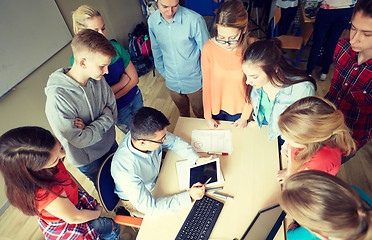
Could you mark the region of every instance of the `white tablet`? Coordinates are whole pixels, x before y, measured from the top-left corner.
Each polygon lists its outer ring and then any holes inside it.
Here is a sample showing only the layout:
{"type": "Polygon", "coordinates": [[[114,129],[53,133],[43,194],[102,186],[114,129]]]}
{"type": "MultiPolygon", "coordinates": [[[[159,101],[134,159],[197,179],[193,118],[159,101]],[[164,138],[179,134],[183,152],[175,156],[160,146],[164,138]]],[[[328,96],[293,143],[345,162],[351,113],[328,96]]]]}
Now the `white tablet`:
{"type": "Polygon", "coordinates": [[[217,158],[202,164],[196,165],[190,167],[190,182],[189,187],[191,188],[193,184],[199,182],[203,184],[208,181],[211,177],[211,179],[209,182],[206,186],[206,187],[210,187],[221,184],[223,180],[222,174],[220,168],[220,160],[221,159],[217,158]]]}

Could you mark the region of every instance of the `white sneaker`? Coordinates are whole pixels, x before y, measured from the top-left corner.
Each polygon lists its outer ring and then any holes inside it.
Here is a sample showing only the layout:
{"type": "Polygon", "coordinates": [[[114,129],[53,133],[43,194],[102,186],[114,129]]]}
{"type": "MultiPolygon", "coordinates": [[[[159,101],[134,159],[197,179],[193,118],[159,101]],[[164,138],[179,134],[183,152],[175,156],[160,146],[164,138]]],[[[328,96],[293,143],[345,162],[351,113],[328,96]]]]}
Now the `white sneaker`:
{"type": "Polygon", "coordinates": [[[323,81],[325,81],[327,77],[327,74],[322,73],[320,76],[320,80],[323,81]]]}

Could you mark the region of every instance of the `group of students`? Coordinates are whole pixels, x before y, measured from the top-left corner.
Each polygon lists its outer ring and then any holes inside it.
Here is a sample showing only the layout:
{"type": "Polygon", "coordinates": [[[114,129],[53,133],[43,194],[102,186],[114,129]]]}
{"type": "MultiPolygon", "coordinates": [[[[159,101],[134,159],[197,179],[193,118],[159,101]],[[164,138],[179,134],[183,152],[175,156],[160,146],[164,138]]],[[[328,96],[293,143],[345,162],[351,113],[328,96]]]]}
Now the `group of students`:
{"type": "MultiPolygon", "coordinates": [[[[371,232],[371,210],[352,189],[335,177],[341,165],[341,159],[351,155],[371,138],[371,71],[372,45],[368,41],[372,28],[372,3],[367,0],[359,0],[354,10],[350,39],[341,40],[335,52],[335,72],[330,91],[325,98],[315,97],[316,84],[312,77],[288,64],[283,55],[280,41],[274,39],[257,41],[249,37],[247,13],[242,2],[235,0],[223,2],[216,13],[217,36],[210,39],[205,22],[199,14],[178,5],[179,0],[157,0],[159,9],[148,18],[150,38],[156,67],[165,80],[171,96],[182,116],[189,116],[191,106],[195,115],[206,119],[206,123],[211,129],[218,128],[220,120],[232,121],[234,127],[269,125],[269,142],[278,137],[283,159],[288,160],[288,168],[278,172],[278,181],[284,185],[280,204],[301,226],[289,230],[293,240],[312,232],[322,239],[369,239],[371,232]],[[353,215],[347,223],[341,224],[326,216],[333,212],[345,216],[353,215]],[[248,121],[252,114],[254,120],[248,121]]],[[[40,226],[46,239],[58,239],[73,236],[89,239],[119,239],[120,228],[112,219],[99,217],[103,209],[65,169],[63,162],[64,156],[96,185],[98,171],[104,160],[114,152],[111,173],[115,182],[115,192],[122,200],[125,209],[135,216],[168,214],[204,197],[205,187],[202,183],[195,183],[188,191],[163,198],[154,198],[152,194],[161,166],[162,148],[167,148],[196,164],[211,159],[200,157],[186,141],[166,131],[170,122],[159,110],[143,106],[142,96],[138,86],[138,76],[127,52],[121,45],[105,38],[105,27],[101,13],[84,4],[73,13],[75,35],[71,44],[73,54],[70,68],[58,70],[50,75],[45,91],[47,99],[45,112],[55,137],[48,131],[38,127],[23,127],[11,130],[0,137],[0,169],[4,176],[9,202],[28,215],[37,215],[40,226]],[[115,140],[115,123],[126,135],[119,147],[115,140]]]]}

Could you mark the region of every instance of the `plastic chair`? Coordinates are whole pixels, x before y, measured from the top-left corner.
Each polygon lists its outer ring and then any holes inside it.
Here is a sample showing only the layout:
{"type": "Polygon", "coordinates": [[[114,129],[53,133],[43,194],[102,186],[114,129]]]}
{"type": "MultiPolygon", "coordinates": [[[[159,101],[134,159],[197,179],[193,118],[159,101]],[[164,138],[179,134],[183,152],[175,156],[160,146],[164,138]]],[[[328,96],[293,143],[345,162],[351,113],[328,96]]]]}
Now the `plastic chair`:
{"type": "MultiPolygon", "coordinates": [[[[110,168],[111,170],[111,164],[114,153],[107,157],[107,158],[104,162],[100,168],[98,175],[97,187],[98,191],[99,198],[106,212],[112,211],[116,206],[120,200],[120,199],[114,191],[115,187],[114,179],[112,178],[110,168]]],[[[117,215],[114,220],[118,224],[132,227],[136,228],[140,228],[143,218],[134,217],[121,215],[117,215]]]]}
{"type": "Polygon", "coordinates": [[[208,30],[210,32],[215,20],[215,12],[220,6],[224,1],[225,0],[185,0],[185,7],[190,9],[198,13],[203,16],[213,16],[212,22],[208,30]]]}
{"type": "Polygon", "coordinates": [[[282,48],[285,49],[292,49],[299,50],[299,52],[295,61],[291,60],[293,59],[286,59],[291,62],[296,68],[298,64],[300,62],[307,62],[307,60],[301,60],[300,58],[303,51],[307,45],[313,31],[313,27],[312,24],[308,24],[301,20],[300,23],[301,36],[285,35],[278,36],[278,30],[277,26],[279,21],[281,17],[281,8],[277,8],[274,13],[274,15],[273,19],[271,23],[271,37],[273,38],[275,37],[279,39],[282,43],[282,48]]]}

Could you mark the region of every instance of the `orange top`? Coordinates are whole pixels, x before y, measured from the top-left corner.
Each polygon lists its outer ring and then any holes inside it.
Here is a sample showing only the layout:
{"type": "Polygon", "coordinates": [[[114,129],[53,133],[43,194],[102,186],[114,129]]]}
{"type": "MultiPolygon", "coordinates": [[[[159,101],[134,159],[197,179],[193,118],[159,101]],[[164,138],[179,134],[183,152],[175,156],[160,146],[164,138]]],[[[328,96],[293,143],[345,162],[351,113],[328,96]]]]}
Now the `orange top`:
{"type": "Polygon", "coordinates": [[[229,51],[217,45],[210,39],[204,44],[201,56],[201,64],[203,80],[203,96],[204,118],[207,119],[211,119],[212,115],[217,115],[222,110],[223,110],[231,115],[242,113],[242,119],[248,119],[252,111],[252,106],[245,101],[246,91],[246,85],[243,79],[242,62],[241,51],[229,51]]]}

